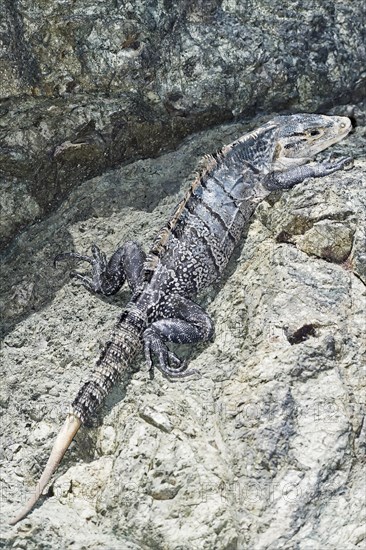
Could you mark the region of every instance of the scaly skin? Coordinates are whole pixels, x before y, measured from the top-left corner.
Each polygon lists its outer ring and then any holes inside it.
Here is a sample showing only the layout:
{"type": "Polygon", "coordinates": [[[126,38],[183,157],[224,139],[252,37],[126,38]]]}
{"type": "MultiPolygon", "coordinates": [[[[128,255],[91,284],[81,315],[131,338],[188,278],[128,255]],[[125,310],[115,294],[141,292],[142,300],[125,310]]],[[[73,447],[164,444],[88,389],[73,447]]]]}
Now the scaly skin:
{"type": "Polygon", "coordinates": [[[214,333],[213,322],[203,309],[192,301],[192,297],[215,280],[225,268],[233,251],[258,204],[275,189],[288,189],[310,177],[322,177],[351,165],[351,158],[343,158],[336,161],[308,164],[318,152],[343,139],[351,129],[350,119],[343,117],[329,117],[321,115],[298,114],[277,117],[262,127],[245,135],[212,157],[207,157],[206,168],[195,180],[166,225],[162,228],[146,256],[138,243],[128,242],[114,253],[109,261],[95,244],[92,249],[92,257],[73,253],[61,253],[55,258],[55,262],[68,258],[85,261],[91,265],[92,273],[90,278],[75,272],[70,273],[90,291],[106,295],[115,294],[127,279],[132,292],[131,300],[123,311],[97,363],[94,373],[78,392],[64,425],[56,440],[44,472],[33,496],[11,523],[15,524],[29,513],[52,476],[81,424],[90,418],[101,405],[113,386],[117,383],[139,350],[143,348],[149,368],[153,366],[153,357],[157,358],[157,366],[167,377],[176,378],[192,374],[187,365],[168,349],[166,342],[181,343],[194,343],[211,339],[214,333]]]}

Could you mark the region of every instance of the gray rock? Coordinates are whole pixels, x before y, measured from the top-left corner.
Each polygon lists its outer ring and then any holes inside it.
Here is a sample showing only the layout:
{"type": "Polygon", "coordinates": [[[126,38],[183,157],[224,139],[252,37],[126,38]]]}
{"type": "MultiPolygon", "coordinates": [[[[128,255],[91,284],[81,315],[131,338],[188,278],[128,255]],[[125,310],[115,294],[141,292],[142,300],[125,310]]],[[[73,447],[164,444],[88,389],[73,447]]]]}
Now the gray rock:
{"type": "Polygon", "coordinates": [[[352,248],[354,233],[351,229],[342,223],[325,220],[322,220],[314,224],[314,226],[302,236],[295,240],[297,247],[308,255],[312,254],[332,262],[340,263],[346,260],[349,256],[352,248]]]}
{"type": "Polygon", "coordinates": [[[237,117],[265,111],[322,111],[340,103],[357,103],[365,97],[365,46],[362,26],[355,23],[363,19],[363,5],[359,2],[298,0],[285,3],[281,0],[208,0],[186,0],[172,4],[166,1],[142,0],[127,3],[116,0],[42,1],[22,0],[16,1],[4,0],[1,12],[0,72],[2,77],[0,87],[0,164],[5,186],[5,215],[10,221],[1,228],[0,243],[5,244],[29,223],[49,214],[75,185],[124,162],[158,155],[163,150],[175,148],[183,138],[193,132],[237,117]],[[21,188],[28,207],[16,208],[21,188]],[[17,189],[11,185],[15,177],[18,181],[17,189]]]}
{"type": "Polygon", "coordinates": [[[202,376],[171,384],[158,373],[151,382],[141,357],[128,385],[116,388],[94,426],[82,428],[64,460],[46,498],[25,520],[13,528],[5,524],[32,490],[47,459],[54,438],[83,377],[87,377],[99,347],[108,336],[121,306],[129,299],[127,290],[107,300],[93,296],[69,281],[65,263],[55,270],[51,267],[53,255],[62,250],[88,251],[95,241],[109,254],[125,239],[138,239],[146,247],[186,188],[199,157],[242,134],[247,128],[240,124],[225,126],[188,138],[178,150],[155,159],[141,160],[80,184],[51,216],[22,232],[4,259],[2,276],[5,336],[1,364],[4,371],[0,402],[4,443],[2,470],[2,547],[36,549],[41,547],[87,549],[102,548],[145,549],[259,549],[298,548],[302,550],[357,549],[364,543],[363,512],[365,505],[364,477],[365,429],[365,284],[360,273],[364,271],[365,192],[364,130],[361,126],[336,148],[337,154],[355,153],[355,168],[300,185],[285,194],[273,194],[258,207],[247,236],[223,279],[200,298],[216,322],[215,342],[182,351],[202,376]],[[349,250],[343,243],[352,239],[352,250],[347,259],[319,254],[313,229],[322,227],[322,239],[331,239],[332,250],[349,250]]]}

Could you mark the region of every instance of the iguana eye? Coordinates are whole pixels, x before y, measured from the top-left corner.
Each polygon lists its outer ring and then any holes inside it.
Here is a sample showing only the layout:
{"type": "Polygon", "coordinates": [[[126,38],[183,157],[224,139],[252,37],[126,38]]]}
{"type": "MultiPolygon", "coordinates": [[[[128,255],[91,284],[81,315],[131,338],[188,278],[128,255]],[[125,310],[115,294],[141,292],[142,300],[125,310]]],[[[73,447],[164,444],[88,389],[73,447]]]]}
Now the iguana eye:
{"type": "Polygon", "coordinates": [[[312,130],[308,133],[310,133],[310,136],[315,136],[320,134],[320,131],[316,129],[315,129],[313,130],[312,130]]]}

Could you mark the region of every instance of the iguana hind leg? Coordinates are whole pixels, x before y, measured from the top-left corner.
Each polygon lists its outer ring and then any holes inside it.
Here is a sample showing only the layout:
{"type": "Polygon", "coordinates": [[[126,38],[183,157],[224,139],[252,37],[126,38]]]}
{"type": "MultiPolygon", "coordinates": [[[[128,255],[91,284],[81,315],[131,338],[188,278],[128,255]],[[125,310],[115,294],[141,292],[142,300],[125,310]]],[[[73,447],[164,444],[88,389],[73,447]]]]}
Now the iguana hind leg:
{"type": "Polygon", "coordinates": [[[160,319],[153,322],[145,331],[143,335],[145,355],[148,366],[152,369],[152,356],[156,354],[158,361],[157,366],[161,372],[169,377],[174,378],[188,376],[197,372],[194,370],[187,370],[187,366],[186,362],[180,360],[173,352],[169,351],[165,343],[170,342],[180,344],[195,343],[209,340],[213,337],[214,331],[213,322],[207,313],[198,305],[187,299],[177,296],[170,303],[169,307],[164,310],[165,315],[170,314],[171,317],[160,319]]]}
{"type": "Polygon", "coordinates": [[[101,251],[97,245],[92,245],[92,256],[83,255],[75,252],[63,252],[57,255],[54,260],[55,267],[58,262],[70,258],[88,262],[91,266],[92,270],[91,277],[74,271],[70,272],[71,277],[75,278],[90,291],[107,296],[114,294],[120,289],[126,279],[132,291],[134,291],[136,287],[145,257],[145,254],[139,244],[132,241],[128,241],[113,254],[108,262],[105,253],[101,251]]]}

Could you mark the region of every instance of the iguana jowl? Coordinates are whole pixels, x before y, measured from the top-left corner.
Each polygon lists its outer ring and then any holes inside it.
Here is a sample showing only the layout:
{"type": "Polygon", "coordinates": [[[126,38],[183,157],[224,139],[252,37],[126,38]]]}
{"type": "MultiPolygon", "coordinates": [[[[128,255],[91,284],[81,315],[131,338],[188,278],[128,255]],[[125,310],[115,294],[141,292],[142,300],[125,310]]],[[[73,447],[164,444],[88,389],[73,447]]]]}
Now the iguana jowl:
{"type": "Polygon", "coordinates": [[[209,340],[214,334],[213,322],[203,309],[190,299],[215,280],[225,268],[240,237],[258,203],[275,189],[288,189],[310,177],[321,177],[342,169],[352,163],[350,158],[308,164],[316,154],[345,137],[351,129],[351,121],[345,117],[304,114],[278,116],[260,128],[245,135],[206,160],[206,168],[195,180],[167,223],[158,234],[147,256],[136,242],[128,242],[114,253],[108,262],[97,246],[92,247],[92,257],[71,253],[63,253],[57,256],[55,262],[70,257],[91,263],[92,274],[90,278],[77,273],[72,273],[88,290],[105,295],[115,294],[127,279],[132,294],[99,358],[94,372],[78,392],[64,425],[55,441],[50,457],[33,496],[11,524],[15,524],[31,510],[60,462],[81,424],[93,415],[139,350],[144,349],[149,368],[155,355],[158,368],[169,377],[182,377],[193,373],[178,357],[168,349],[166,342],[193,343],[209,340]]]}

